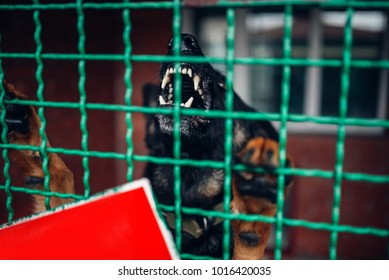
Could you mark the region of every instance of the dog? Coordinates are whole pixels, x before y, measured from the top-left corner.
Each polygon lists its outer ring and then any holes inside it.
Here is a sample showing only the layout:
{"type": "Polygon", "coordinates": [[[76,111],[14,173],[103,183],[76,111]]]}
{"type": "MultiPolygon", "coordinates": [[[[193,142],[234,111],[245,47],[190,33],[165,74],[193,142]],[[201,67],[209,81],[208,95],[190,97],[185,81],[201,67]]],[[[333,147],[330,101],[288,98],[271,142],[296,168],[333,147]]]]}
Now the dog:
{"type": "MultiPolygon", "coordinates": [[[[4,103],[6,113],[5,116],[5,122],[7,125],[7,141],[13,144],[39,146],[43,143],[39,131],[41,124],[39,117],[32,106],[18,105],[4,103]]],[[[23,175],[26,179],[26,185],[28,188],[44,191],[44,173],[42,169],[42,156],[39,151],[10,149],[8,153],[9,159],[17,165],[21,170],[23,175]]],[[[55,193],[72,194],[75,192],[73,174],[57,153],[48,153],[48,160],[49,162],[48,169],[50,176],[50,181],[49,185],[50,191],[55,193]]],[[[2,85],[5,91],[4,100],[12,100],[17,99],[24,100],[28,100],[27,96],[18,91],[9,83],[2,81],[2,85]]],[[[37,194],[33,196],[33,212],[38,213],[46,210],[45,197],[41,195],[37,194]]],[[[49,207],[54,208],[74,200],[70,198],[63,198],[56,196],[50,196],[49,207]]],[[[51,144],[47,141],[47,148],[51,144]]],[[[1,125],[1,131],[4,129],[1,125]]]]}
{"type": "MultiPolygon", "coordinates": [[[[208,63],[181,63],[177,70],[175,62],[163,62],[160,68],[160,85],[147,84],[143,89],[144,106],[171,108],[175,107],[175,75],[181,75],[182,84],[181,93],[181,111],[189,108],[207,111],[216,110],[226,110],[226,80],[224,75],[217,71],[208,63]]],[[[261,120],[247,120],[233,119],[233,147],[234,161],[253,166],[260,166],[273,169],[279,166],[278,145],[279,137],[277,132],[270,122],[261,120]]],[[[224,145],[225,131],[225,119],[188,115],[181,115],[180,125],[181,151],[180,157],[184,159],[224,161],[225,153],[224,145]]],[[[276,212],[277,186],[277,175],[255,174],[248,172],[234,173],[231,212],[258,214],[273,216],[276,212]]],[[[213,210],[222,210],[224,190],[224,169],[200,168],[181,166],[181,197],[183,206],[213,210]]],[[[223,223],[218,219],[196,215],[183,215],[181,252],[197,255],[203,255],[220,258],[222,254],[223,223]]],[[[232,231],[233,239],[230,248],[234,259],[262,259],[265,247],[270,234],[271,225],[266,223],[252,223],[232,220],[232,231]]],[[[173,158],[174,118],[172,114],[158,113],[147,117],[147,132],[145,140],[151,156],[173,158]]],[[[150,162],[146,166],[144,174],[150,181],[159,203],[170,205],[174,205],[174,177],[173,166],[150,162]]],[[[184,56],[205,57],[195,37],[189,34],[181,34],[179,53],[184,56]]],[[[243,102],[241,98],[234,92],[233,103],[234,111],[256,112],[255,110],[243,102]]],[[[167,222],[174,236],[175,233],[175,216],[171,213],[165,213],[167,222]]],[[[175,54],[173,39],[169,39],[167,56],[175,54]]],[[[285,197],[289,191],[293,179],[287,175],[285,187],[285,197]]],[[[289,159],[286,165],[291,166],[289,159]]]]}

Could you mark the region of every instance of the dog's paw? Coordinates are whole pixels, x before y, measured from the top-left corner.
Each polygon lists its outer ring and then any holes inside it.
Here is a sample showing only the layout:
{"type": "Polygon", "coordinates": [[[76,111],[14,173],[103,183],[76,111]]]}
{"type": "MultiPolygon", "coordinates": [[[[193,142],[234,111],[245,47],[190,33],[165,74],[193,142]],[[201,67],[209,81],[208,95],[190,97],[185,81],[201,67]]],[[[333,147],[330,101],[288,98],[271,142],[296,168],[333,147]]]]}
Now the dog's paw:
{"type": "Polygon", "coordinates": [[[274,140],[262,137],[257,137],[250,140],[246,145],[237,155],[240,162],[253,167],[257,166],[268,167],[279,167],[279,147],[278,142],[274,141],[274,140]]]}
{"type": "MultiPolygon", "coordinates": [[[[29,133],[29,119],[31,116],[31,107],[23,105],[15,104],[7,104],[5,101],[4,105],[5,113],[5,122],[7,126],[7,134],[9,135],[13,134],[26,135],[29,133]]],[[[17,99],[25,99],[24,96],[16,91],[13,86],[3,81],[3,86],[5,91],[4,100],[7,101],[17,99]]],[[[0,134],[3,130],[3,126],[1,123],[0,130],[0,134]]]]}
{"type": "MultiPolygon", "coordinates": [[[[244,171],[236,174],[237,182],[237,189],[240,195],[247,196],[253,196],[259,198],[264,198],[269,200],[273,203],[276,203],[277,191],[277,175],[271,172],[275,168],[279,167],[280,162],[279,155],[279,144],[274,140],[262,137],[258,137],[250,140],[244,148],[236,155],[239,162],[251,167],[261,167],[270,172],[268,173],[259,173],[244,171]]],[[[291,179],[287,175],[286,185],[289,185],[291,179]]],[[[290,161],[287,159],[287,165],[290,166],[290,161]]]]}
{"type": "Polygon", "coordinates": [[[253,247],[257,246],[260,242],[261,241],[261,237],[254,231],[250,231],[244,232],[243,231],[239,233],[239,237],[241,241],[242,241],[244,245],[249,247],[253,247]]]}

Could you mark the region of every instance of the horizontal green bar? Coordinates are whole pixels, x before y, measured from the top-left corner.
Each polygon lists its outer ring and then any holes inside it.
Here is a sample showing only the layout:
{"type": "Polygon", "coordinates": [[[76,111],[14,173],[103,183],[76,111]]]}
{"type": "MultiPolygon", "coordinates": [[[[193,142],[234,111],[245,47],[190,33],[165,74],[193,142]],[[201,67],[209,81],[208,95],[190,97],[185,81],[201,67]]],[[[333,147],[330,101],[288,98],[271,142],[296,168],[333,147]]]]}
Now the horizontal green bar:
{"type": "Polygon", "coordinates": [[[350,181],[363,181],[375,183],[389,183],[389,176],[381,175],[377,175],[362,173],[358,173],[344,172],[343,175],[343,179],[350,181]]]}
{"type": "MultiPolygon", "coordinates": [[[[224,162],[220,161],[202,160],[179,159],[156,157],[145,155],[140,155],[134,154],[132,157],[133,160],[143,162],[150,162],[158,164],[176,165],[196,167],[199,168],[207,168],[224,169],[224,162]]],[[[48,147],[47,152],[85,157],[108,158],[122,160],[127,160],[127,154],[113,152],[91,151],[87,151],[71,149],[48,147]]],[[[308,169],[288,168],[277,168],[271,173],[285,175],[291,175],[305,177],[319,177],[327,179],[332,179],[334,176],[334,171],[329,171],[308,169]]],[[[344,172],[343,175],[343,179],[351,181],[363,181],[375,183],[389,183],[389,176],[381,175],[375,175],[362,173],[344,172]]],[[[40,146],[9,144],[0,144],[0,148],[7,149],[40,151],[40,146]]],[[[252,168],[239,164],[232,166],[235,171],[251,170],[250,171],[261,173],[270,172],[262,168],[252,168]]]]}
{"type": "MultiPolygon", "coordinates": [[[[314,222],[300,219],[284,218],[283,223],[288,226],[297,227],[303,227],[315,230],[324,230],[334,232],[339,232],[357,234],[368,234],[377,236],[382,237],[389,237],[389,229],[384,229],[369,227],[360,227],[349,225],[333,225],[329,223],[321,222],[314,222]]],[[[235,220],[241,220],[249,222],[256,222],[254,221],[269,223],[275,223],[277,218],[272,217],[254,214],[240,214],[226,213],[218,211],[206,210],[198,208],[193,208],[183,207],[182,209],[183,213],[191,215],[197,215],[224,219],[235,220]]],[[[158,205],[163,210],[171,212],[174,211],[174,207],[167,205],[158,205]]]]}
{"type": "MultiPolygon", "coordinates": [[[[43,190],[39,190],[31,188],[22,187],[18,186],[10,186],[11,191],[16,192],[24,193],[32,195],[40,195],[48,197],[70,198],[77,200],[81,200],[85,199],[85,197],[80,195],[74,194],[68,194],[53,192],[43,190]]],[[[4,185],[0,185],[0,190],[5,190],[5,186],[4,185]]]]}
{"type": "MultiPolygon", "coordinates": [[[[236,57],[232,60],[232,64],[245,65],[290,66],[305,66],[328,67],[342,67],[342,59],[315,59],[291,58],[287,59],[283,58],[264,58],[242,57],[236,57]]],[[[225,64],[228,60],[223,57],[203,57],[154,55],[131,55],[130,60],[136,62],[170,62],[203,63],[208,63],[225,64]]],[[[126,57],[122,54],[92,54],[48,53],[42,53],[39,58],[53,60],[79,60],[102,61],[123,61],[126,57]]],[[[360,68],[389,68],[389,60],[351,60],[351,67],[360,68]]],[[[0,58],[9,59],[36,59],[36,53],[12,53],[2,52],[0,54],[0,58]]]]}
{"type": "Polygon", "coordinates": [[[389,120],[377,119],[371,119],[351,118],[347,118],[341,121],[340,118],[336,117],[314,116],[291,114],[288,117],[288,121],[295,122],[308,122],[320,124],[327,124],[340,125],[340,124],[348,126],[356,126],[377,127],[389,127],[389,120]]]}
{"type": "Polygon", "coordinates": [[[208,256],[202,255],[196,255],[184,253],[181,253],[180,256],[182,260],[188,260],[186,259],[195,260],[223,260],[220,258],[216,258],[208,256]]]}
{"type": "MultiPolygon", "coordinates": [[[[136,3],[132,2],[122,3],[82,3],[81,5],[82,9],[124,9],[128,8],[133,9],[170,9],[174,7],[174,3],[169,1],[161,2],[151,2],[144,2],[136,3]]],[[[79,5],[76,3],[61,3],[55,4],[32,4],[28,5],[16,4],[4,4],[0,5],[0,10],[61,10],[76,9],[79,5]]]]}
{"type": "MultiPolygon", "coordinates": [[[[308,1],[304,0],[265,1],[259,1],[220,1],[212,4],[200,5],[203,7],[237,8],[260,7],[281,7],[286,5],[301,6],[318,6],[322,8],[344,8],[349,7],[370,9],[373,8],[389,8],[389,3],[385,1],[308,1]]],[[[129,3],[84,3],[80,6],[84,9],[123,9],[127,8],[132,9],[172,9],[175,5],[173,1],[151,2],[129,3]]],[[[25,5],[17,4],[19,5],[6,4],[0,5],[0,10],[53,10],[76,9],[78,5],[75,3],[65,3],[61,4],[37,4],[25,5]]],[[[199,4],[185,5],[185,3],[180,3],[180,7],[187,7],[200,6],[199,4]]]]}
{"type": "Polygon", "coordinates": [[[284,224],[289,226],[298,227],[303,227],[315,230],[324,230],[333,232],[344,233],[349,233],[363,235],[372,235],[380,237],[389,237],[389,230],[385,229],[376,228],[370,227],[359,227],[348,225],[333,225],[328,223],[320,222],[310,222],[305,220],[285,218],[284,224]]]}
{"type": "Polygon", "coordinates": [[[249,0],[247,1],[221,1],[217,3],[208,5],[206,6],[211,7],[225,7],[236,8],[259,7],[271,7],[278,6],[282,7],[287,5],[296,6],[318,6],[322,8],[345,8],[349,7],[360,8],[385,8],[389,7],[389,3],[384,1],[362,1],[332,0],[328,1],[318,0],[300,0],[268,1],[249,0]]]}
{"type": "Polygon", "coordinates": [[[209,160],[201,160],[181,159],[167,158],[148,156],[150,155],[138,155],[134,154],[133,157],[134,160],[142,162],[149,162],[157,164],[174,165],[187,166],[201,168],[209,168],[220,169],[224,168],[224,162],[220,161],[221,162],[209,160]]]}
{"type": "MultiPolygon", "coordinates": [[[[347,118],[343,121],[336,117],[313,116],[293,114],[288,115],[288,121],[293,122],[310,122],[320,124],[331,124],[336,125],[343,124],[349,126],[383,127],[388,128],[389,126],[389,120],[352,118],[347,118]]],[[[181,115],[196,115],[211,118],[229,118],[236,119],[259,120],[280,121],[280,114],[272,113],[252,112],[238,111],[230,112],[215,110],[206,111],[198,109],[185,109],[181,110],[181,115]]],[[[174,108],[156,108],[136,106],[129,106],[121,104],[89,103],[85,104],[87,109],[96,110],[119,111],[126,112],[152,114],[160,113],[161,114],[174,114],[174,108]]],[[[37,106],[59,108],[80,109],[80,104],[76,102],[60,102],[46,101],[24,100],[10,100],[4,102],[8,104],[15,104],[37,106]]]]}
{"type": "MultiPolygon", "coordinates": [[[[46,151],[51,153],[55,153],[67,155],[71,155],[85,157],[108,158],[121,160],[125,160],[126,158],[126,154],[124,154],[113,152],[92,151],[88,150],[88,151],[74,149],[56,148],[52,147],[48,147],[47,146],[46,151]]],[[[0,143],[0,148],[6,149],[25,150],[40,151],[40,146],[25,145],[9,144],[0,143]]]]}

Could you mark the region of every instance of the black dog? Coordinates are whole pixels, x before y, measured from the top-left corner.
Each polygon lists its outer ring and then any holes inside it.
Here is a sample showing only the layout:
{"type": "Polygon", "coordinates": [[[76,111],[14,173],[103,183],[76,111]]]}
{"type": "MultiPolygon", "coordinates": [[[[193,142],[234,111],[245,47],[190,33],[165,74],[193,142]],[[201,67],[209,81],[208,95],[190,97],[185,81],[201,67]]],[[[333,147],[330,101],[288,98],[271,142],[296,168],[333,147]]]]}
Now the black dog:
{"type": "MultiPolygon", "coordinates": [[[[175,69],[175,63],[162,63],[160,70],[160,82],[159,86],[147,84],[144,88],[144,103],[148,106],[157,106],[167,108],[174,106],[174,85],[175,73],[180,73],[182,78],[182,110],[193,108],[205,110],[226,110],[226,94],[225,77],[208,63],[200,63],[192,64],[182,63],[179,69],[175,69]]],[[[180,124],[181,142],[181,157],[190,159],[224,161],[225,119],[182,115],[180,124]]],[[[182,206],[200,208],[209,210],[219,209],[223,198],[224,170],[208,168],[197,168],[182,166],[181,171],[182,206]]],[[[222,223],[216,219],[199,216],[185,216],[183,222],[183,229],[182,252],[186,253],[222,257],[222,223]]],[[[158,114],[148,116],[146,142],[152,156],[161,157],[173,157],[173,134],[174,120],[172,114],[158,114]]],[[[233,152],[235,155],[244,148],[250,139],[261,137],[278,142],[278,134],[269,121],[262,121],[234,120],[233,152]]],[[[173,166],[150,163],[146,166],[145,175],[150,180],[159,203],[174,205],[173,187],[174,183],[173,166]]],[[[277,182],[264,176],[255,176],[245,179],[240,176],[240,180],[245,182],[238,185],[238,190],[242,195],[259,197],[269,200],[272,204],[276,202],[277,182]]],[[[181,34],[180,55],[191,56],[205,56],[194,37],[188,34],[181,34]]],[[[234,93],[234,111],[241,111],[254,112],[254,109],[245,104],[238,95],[234,93]]],[[[173,214],[167,214],[168,225],[173,228],[175,218],[173,214]]],[[[172,38],[168,45],[168,56],[174,53],[172,38]]],[[[268,152],[269,162],[278,152],[268,152]]]]}

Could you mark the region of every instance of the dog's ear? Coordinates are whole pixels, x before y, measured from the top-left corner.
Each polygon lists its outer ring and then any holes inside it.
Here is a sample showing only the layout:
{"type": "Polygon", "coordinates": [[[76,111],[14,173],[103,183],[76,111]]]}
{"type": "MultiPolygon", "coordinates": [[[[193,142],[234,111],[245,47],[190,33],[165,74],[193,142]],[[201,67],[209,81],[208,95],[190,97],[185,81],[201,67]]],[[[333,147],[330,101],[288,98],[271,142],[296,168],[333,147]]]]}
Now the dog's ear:
{"type": "Polygon", "coordinates": [[[143,92],[142,90],[143,96],[143,106],[146,107],[157,107],[158,105],[158,93],[159,93],[158,89],[158,85],[150,83],[146,83],[143,87],[143,92]]]}

